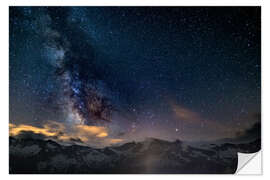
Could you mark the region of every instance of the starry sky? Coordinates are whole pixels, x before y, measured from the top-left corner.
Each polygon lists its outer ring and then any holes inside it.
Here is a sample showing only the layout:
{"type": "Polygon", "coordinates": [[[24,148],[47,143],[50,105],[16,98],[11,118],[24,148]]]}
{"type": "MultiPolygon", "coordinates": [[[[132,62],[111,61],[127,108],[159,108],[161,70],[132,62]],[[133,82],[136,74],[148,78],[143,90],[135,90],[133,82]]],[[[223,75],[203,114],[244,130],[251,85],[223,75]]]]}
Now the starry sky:
{"type": "Polygon", "coordinates": [[[118,142],[142,139],[146,137],[155,137],[169,140],[176,139],[181,139],[189,141],[202,141],[234,137],[260,120],[259,116],[261,111],[261,62],[260,7],[9,7],[9,115],[11,127],[32,128],[32,131],[46,135],[57,129],[65,130],[63,140],[75,135],[83,141],[82,132],[90,132],[97,138],[86,138],[87,143],[118,142]]]}

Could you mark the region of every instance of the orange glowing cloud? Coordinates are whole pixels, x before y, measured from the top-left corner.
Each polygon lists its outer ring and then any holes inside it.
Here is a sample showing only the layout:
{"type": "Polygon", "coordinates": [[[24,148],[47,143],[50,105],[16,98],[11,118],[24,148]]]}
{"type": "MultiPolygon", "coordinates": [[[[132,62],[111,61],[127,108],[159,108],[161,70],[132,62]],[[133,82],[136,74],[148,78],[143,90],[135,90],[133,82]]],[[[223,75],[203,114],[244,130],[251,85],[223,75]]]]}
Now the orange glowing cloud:
{"type": "Polygon", "coordinates": [[[115,143],[119,143],[123,141],[123,139],[110,139],[110,143],[115,144],[115,143]]]}
{"type": "Polygon", "coordinates": [[[10,123],[9,126],[9,132],[10,136],[16,136],[23,132],[31,132],[37,134],[41,134],[47,137],[55,138],[55,139],[66,142],[71,140],[72,139],[78,139],[85,143],[93,142],[101,144],[103,143],[106,144],[113,144],[117,143],[122,142],[122,139],[117,139],[107,138],[109,135],[107,128],[100,126],[77,125],[70,127],[69,128],[62,123],[55,122],[51,121],[47,122],[49,123],[43,125],[42,127],[38,127],[30,125],[27,125],[23,124],[17,125],[10,123]]]}
{"type": "Polygon", "coordinates": [[[109,135],[105,132],[104,132],[97,134],[96,137],[100,137],[100,138],[108,136],[109,135]]]}
{"type": "Polygon", "coordinates": [[[24,131],[30,131],[36,134],[42,134],[49,137],[56,136],[57,134],[57,132],[53,132],[49,129],[47,128],[49,127],[38,128],[40,127],[35,127],[30,125],[26,125],[22,124],[22,125],[9,124],[9,133],[11,136],[15,136],[19,134],[24,131]]]}
{"type": "Polygon", "coordinates": [[[108,135],[107,131],[105,127],[97,126],[93,126],[81,125],[77,125],[76,127],[79,131],[82,134],[91,135],[89,136],[95,135],[97,137],[102,137],[100,138],[104,137],[108,136],[108,135]]]}

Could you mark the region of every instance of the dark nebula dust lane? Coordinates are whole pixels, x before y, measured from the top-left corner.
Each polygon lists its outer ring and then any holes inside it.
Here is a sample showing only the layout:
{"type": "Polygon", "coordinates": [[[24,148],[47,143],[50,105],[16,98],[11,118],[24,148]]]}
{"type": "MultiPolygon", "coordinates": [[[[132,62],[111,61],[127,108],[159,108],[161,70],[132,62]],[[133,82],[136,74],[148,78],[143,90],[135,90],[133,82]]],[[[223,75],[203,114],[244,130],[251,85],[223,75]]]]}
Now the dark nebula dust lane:
{"type": "Polygon", "coordinates": [[[204,141],[228,138],[241,139],[249,130],[260,123],[261,100],[260,21],[260,7],[102,7],[9,7],[10,53],[9,62],[10,76],[10,121],[11,135],[17,135],[24,131],[30,131],[63,141],[74,139],[93,145],[107,145],[145,139],[151,137],[169,140],[204,141]]]}
{"type": "Polygon", "coordinates": [[[110,122],[111,118],[112,106],[108,97],[102,92],[102,88],[106,88],[101,76],[102,72],[98,70],[93,62],[94,56],[94,50],[89,43],[84,41],[84,32],[77,30],[73,30],[74,24],[71,24],[71,28],[68,26],[66,10],[64,9],[56,9],[59,11],[56,15],[57,10],[48,8],[48,24],[43,31],[45,32],[45,49],[46,49],[45,53],[50,53],[49,57],[48,57],[51,63],[55,68],[56,78],[60,78],[63,90],[61,95],[64,99],[66,104],[69,108],[70,113],[75,114],[76,118],[72,119],[77,123],[90,125],[95,124],[100,121],[105,121],[110,122]],[[78,35],[83,37],[77,38],[78,35]],[[58,16],[57,14],[62,14],[58,16]]]}

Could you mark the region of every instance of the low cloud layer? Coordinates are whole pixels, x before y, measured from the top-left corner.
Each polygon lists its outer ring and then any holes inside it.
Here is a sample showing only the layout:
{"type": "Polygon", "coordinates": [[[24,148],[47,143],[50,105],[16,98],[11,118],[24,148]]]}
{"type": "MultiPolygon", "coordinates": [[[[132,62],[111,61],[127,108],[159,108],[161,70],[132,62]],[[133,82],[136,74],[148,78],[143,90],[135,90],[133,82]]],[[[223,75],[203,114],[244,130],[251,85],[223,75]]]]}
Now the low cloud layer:
{"type": "Polygon", "coordinates": [[[40,137],[48,138],[56,140],[60,142],[65,142],[69,143],[73,142],[82,143],[93,146],[106,146],[122,142],[124,140],[122,139],[116,139],[112,138],[109,136],[109,132],[107,128],[102,126],[75,125],[71,127],[69,127],[66,125],[62,123],[51,121],[46,124],[45,123],[42,127],[38,127],[30,125],[22,124],[18,124],[18,125],[10,123],[9,126],[9,135],[12,136],[21,137],[26,134],[29,136],[29,132],[31,135],[31,133],[40,137]]]}

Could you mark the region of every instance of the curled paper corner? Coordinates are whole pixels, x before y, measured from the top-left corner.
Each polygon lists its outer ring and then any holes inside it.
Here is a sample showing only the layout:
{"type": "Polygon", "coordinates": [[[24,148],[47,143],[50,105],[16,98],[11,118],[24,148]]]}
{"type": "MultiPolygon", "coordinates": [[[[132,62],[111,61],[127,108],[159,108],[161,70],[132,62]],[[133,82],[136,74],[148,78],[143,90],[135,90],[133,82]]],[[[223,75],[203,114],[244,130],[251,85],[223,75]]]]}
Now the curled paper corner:
{"type": "Polygon", "coordinates": [[[238,163],[236,173],[238,175],[258,175],[262,174],[261,161],[261,151],[254,153],[237,153],[238,155],[238,163]]]}

